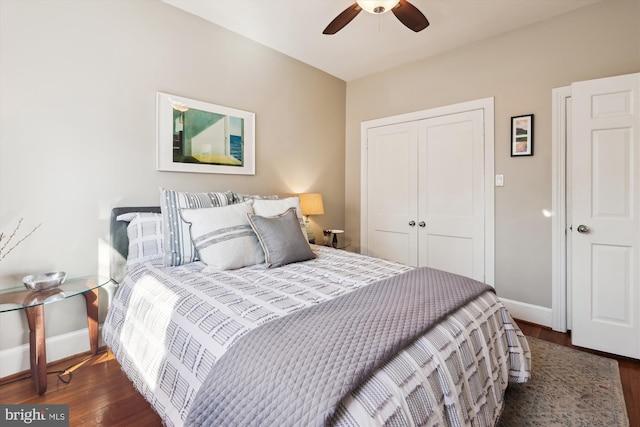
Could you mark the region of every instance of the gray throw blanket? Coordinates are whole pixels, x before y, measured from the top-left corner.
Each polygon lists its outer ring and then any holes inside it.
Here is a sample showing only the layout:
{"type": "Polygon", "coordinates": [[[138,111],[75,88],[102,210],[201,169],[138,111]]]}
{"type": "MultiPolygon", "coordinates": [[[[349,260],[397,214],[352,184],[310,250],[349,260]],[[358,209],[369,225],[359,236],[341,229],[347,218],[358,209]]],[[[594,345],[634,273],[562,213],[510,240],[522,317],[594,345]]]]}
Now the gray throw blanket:
{"type": "Polygon", "coordinates": [[[427,268],[420,268],[382,280],[343,296],[293,313],[252,330],[230,348],[215,365],[198,392],[186,420],[187,426],[323,426],[329,424],[340,400],[397,353],[449,314],[484,292],[494,290],[489,286],[465,277],[427,268]]]}

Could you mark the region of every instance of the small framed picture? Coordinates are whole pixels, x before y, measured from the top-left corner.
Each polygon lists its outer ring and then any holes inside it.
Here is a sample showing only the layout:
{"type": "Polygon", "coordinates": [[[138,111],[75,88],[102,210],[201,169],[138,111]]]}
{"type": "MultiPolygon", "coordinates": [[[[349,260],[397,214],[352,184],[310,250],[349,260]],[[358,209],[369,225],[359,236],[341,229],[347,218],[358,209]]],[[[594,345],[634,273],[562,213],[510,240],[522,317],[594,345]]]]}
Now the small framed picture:
{"type": "Polygon", "coordinates": [[[511,157],[520,156],[533,156],[534,117],[533,114],[511,117],[511,157]]]}

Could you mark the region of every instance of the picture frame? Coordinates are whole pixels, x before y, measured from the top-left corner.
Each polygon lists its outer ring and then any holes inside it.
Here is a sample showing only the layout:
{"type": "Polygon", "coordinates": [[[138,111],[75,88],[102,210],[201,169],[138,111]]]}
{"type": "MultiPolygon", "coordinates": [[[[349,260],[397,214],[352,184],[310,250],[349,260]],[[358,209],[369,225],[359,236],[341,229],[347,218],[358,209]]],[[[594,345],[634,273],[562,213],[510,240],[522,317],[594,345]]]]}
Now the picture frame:
{"type": "Polygon", "coordinates": [[[534,130],[534,115],[531,114],[511,117],[511,157],[528,156],[533,156],[534,130]]]}
{"type": "Polygon", "coordinates": [[[157,136],[156,163],[158,171],[255,175],[255,117],[254,113],[160,92],[156,94],[157,136]]]}

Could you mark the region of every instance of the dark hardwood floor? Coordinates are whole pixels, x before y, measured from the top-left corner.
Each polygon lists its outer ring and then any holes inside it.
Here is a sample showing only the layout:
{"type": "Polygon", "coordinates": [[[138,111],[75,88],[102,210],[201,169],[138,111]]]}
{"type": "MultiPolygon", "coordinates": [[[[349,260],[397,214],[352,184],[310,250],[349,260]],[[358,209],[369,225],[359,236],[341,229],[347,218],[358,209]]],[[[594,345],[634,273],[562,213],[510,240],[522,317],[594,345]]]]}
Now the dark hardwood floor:
{"type": "MultiPolygon", "coordinates": [[[[72,371],[73,377],[69,385],[60,381],[55,373],[50,374],[47,392],[42,396],[38,396],[29,375],[17,375],[11,378],[5,378],[0,386],[0,404],[53,404],[60,403],[70,405],[70,425],[74,427],[81,426],[97,427],[102,426],[161,426],[160,419],[123,373],[119,365],[108,352],[103,352],[94,357],[79,356],[49,365],[49,372],[68,369],[72,371]]],[[[622,384],[631,427],[640,427],[640,361],[597,352],[589,352],[618,360],[622,384]]],[[[547,328],[519,321],[518,323],[525,334],[567,347],[572,347],[570,335],[555,332],[547,328]]]]}

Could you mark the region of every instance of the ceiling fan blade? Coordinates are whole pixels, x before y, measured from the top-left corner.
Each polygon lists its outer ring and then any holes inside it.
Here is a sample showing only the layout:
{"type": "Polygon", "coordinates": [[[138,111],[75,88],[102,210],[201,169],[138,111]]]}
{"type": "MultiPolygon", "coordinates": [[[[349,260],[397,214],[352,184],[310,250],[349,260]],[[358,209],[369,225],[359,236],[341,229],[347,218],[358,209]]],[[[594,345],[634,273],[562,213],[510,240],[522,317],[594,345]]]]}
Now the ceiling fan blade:
{"type": "Polygon", "coordinates": [[[355,18],[362,10],[357,3],[354,3],[337,16],[325,29],[323,32],[323,34],[331,35],[336,33],[340,30],[355,18]]]}
{"type": "Polygon", "coordinates": [[[391,10],[401,23],[415,32],[419,32],[429,26],[429,23],[426,17],[414,6],[406,0],[400,0],[398,5],[391,10]]]}

